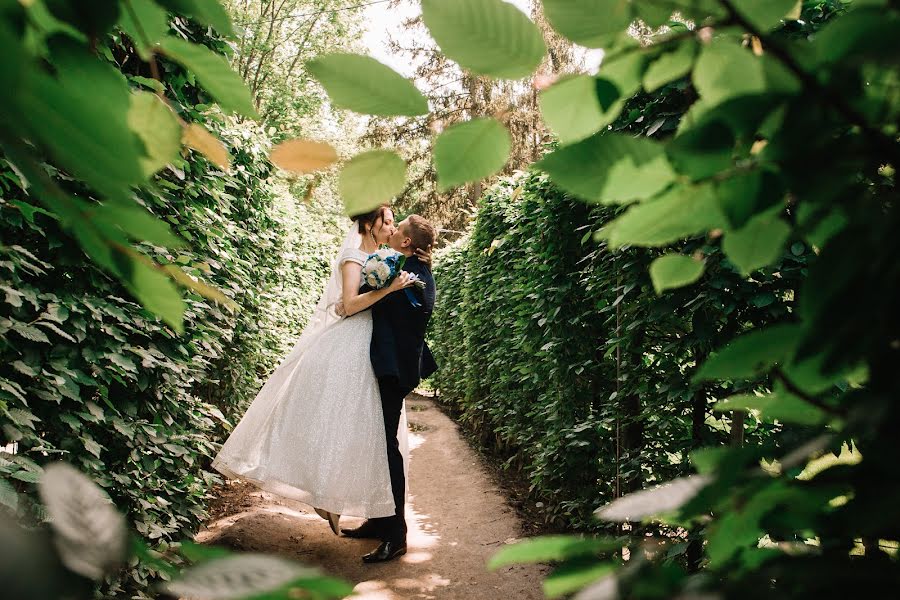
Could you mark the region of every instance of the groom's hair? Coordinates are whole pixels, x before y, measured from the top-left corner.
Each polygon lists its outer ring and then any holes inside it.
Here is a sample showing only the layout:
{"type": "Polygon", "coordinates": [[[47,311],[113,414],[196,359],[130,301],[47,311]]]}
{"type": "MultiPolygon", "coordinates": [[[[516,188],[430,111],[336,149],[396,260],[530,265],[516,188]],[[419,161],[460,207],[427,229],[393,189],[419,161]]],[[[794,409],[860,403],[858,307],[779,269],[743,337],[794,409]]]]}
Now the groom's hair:
{"type": "Polygon", "coordinates": [[[412,214],[407,217],[407,226],[405,234],[410,238],[413,249],[426,249],[433,245],[436,238],[436,231],[433,225],[429,221],[417,214],[412,214]]]}

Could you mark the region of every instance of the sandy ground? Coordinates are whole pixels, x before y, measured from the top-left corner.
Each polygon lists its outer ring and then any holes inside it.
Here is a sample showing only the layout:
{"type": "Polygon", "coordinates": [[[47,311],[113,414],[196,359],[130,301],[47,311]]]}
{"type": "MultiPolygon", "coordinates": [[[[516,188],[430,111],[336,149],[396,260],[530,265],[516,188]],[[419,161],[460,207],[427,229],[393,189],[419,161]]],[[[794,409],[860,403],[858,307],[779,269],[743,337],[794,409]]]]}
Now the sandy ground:
{"type": "MultiPolygon", "coordinates": [[[[512,566],[488,573],[486,561],[503,546],[521,538],[522,525],[477,455],[460,436],[456,425],[425,397],[412,395],[407,399],[411,452],[409,501],[407,505],[408,554],[398,560],[378,565],[363,565],[361,556],[378,545],[376,541],[335,537],[326,522],[304,505],[282,499],[239,482],[229,482],[211,509],[216,516],[196,537],[199,542],[285,556],[310,564],[353,583],[357,599],[386,600],[413,598],[452,600],[493,599],[542,599],[541,582],[547,571],[543,566],[512,566]]],[[[354,526],[362,521],[350,518],[341,521],[341,526],[354,526]]]]}

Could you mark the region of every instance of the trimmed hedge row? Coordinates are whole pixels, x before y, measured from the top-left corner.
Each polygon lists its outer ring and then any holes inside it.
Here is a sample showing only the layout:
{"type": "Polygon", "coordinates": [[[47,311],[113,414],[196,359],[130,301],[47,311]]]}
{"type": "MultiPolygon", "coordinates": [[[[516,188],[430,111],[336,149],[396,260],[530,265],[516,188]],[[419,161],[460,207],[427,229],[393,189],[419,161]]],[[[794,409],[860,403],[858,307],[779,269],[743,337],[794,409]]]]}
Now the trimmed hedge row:
{"type": "MultiPolygon", "coordinates": [[[[792,318],[794,289],[803,277],[810,249],[795,242],[777,266],[743,279],[724,257],[714,236],[685,244],[684,252],[702,252],[707,262],[706,276],[696,284],[658,297],[647,274],[647,266],[659,254],[655,249],[627,248],[614,253],[591,238],[619,209],[587,206],[557,190],[542,173],[530,172],[499,182],[481,200],[471,234],[436,255],[435,278],[440,293],[429,338],[441,368],[432,381],[441,399],[484,446],[506,458],[506,465],[529,479],[534,498],[545,501],[547,521],[557,526],[593,528],[590,512],[600,504],[633,489],[679,476],[688,470],[687,452],[698,446],[729,442],[730,417],[710,412],[713,403],[740,389],[691,385],[691,374],[699,360],[748,328],[792,318]]],[[[750,440],[783,444],[793,431],[750,418],[743,433],[750,440]]]]}
{"type": "MultiPolygon", "coordinates": [[[[37,522],[43,517],[35,488],[45,463],[66,460],[104,487],[140,534],[163,552],[171,542],[191,537],[205,517],[212,484],[221,479],[207,469],[219,441],[304,324],[328,272],[337,215],[298,203],[286,188],[276,187],[268,154],[272,142],[257,124],[237,125],[210,110],[191,75],[171,63],[162,63],[163,77],[182,117],[208,126],[229,147],[233,168],[226,174],[198,154],[189,154],[156,177],[150,189],[139,191],[139,200],[189,244],[183,249],[169,250],[144,244],[142,248],[160,264],[172,264],[219,289],[239,305],[236,314],[194,293],[186,293],[185,332],[180,335],[133,300],[126,289],[92,262],[50,214],[39,207],[14,169],[0,156],[0,436],[0,508],[14,514],[20,522],[37,522]]],[[[125,575],[133,581],[112,582],[103,593],[111,597],[144,588],[158,572],[144,564],[125,575]]],[[[132,56],[121,40],[109,39],[112,56],[132,56]]],[[[137,88],[142,80],[127,61],[120,67],[137,88]]],[[[197,40],[223,52],[224,43],[197,32],[197,40]]],[[[62,185],[78,186],[63,173],[53,172],[62,185]]]]}

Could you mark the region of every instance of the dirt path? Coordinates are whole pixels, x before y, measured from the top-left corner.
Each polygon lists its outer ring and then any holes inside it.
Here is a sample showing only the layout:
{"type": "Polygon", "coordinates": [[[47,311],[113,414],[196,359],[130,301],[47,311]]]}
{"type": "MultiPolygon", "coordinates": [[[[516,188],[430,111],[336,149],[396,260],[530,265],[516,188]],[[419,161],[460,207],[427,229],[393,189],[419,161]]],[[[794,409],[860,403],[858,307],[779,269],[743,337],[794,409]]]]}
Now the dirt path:
{"type": "MultiPolygon", "coordinates": [[[[302,504],[283,500],[248,485],[230,482],[213,508],[218,517],[196,536],[200,542],[231,547],[235,549],[273,553],[315,565],[354,584],[357,598],[368,600],[392,600],[402,598],[419,598],[449,600],[494,599],[542,599],[541,582],[547,570],[539,566],[514,566],[488,573],[486,561],[501,547],[521,537],[521,525],[514,511],[510,508],[474,452],[460,436],[455,424],[426,398],[414,394],[407,399],[411,453],[409,502],[407,508],[409,554],[396,561],[378,565],[364,565],[360,558],[378,543],[334,536],[324,520],[302,504]]],[[[342,526],[355,526],[359,519],[347,519],[342,526]]]]}

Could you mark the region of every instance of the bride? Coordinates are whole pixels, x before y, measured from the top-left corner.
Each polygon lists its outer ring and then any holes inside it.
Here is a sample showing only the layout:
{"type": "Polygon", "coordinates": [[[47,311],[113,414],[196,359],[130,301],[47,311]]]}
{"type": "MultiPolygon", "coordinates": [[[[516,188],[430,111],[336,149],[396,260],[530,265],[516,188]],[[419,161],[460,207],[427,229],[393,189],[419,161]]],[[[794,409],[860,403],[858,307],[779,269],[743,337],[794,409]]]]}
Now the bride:
{"type": "MultiPolygon", "coordinates": [[[[369,213],[352,217],[353,223],[332,266],[330,279],[314,313],[293,349],[264,385],[213,461],[213,467],[228,478],[246,480],[265,490],[310,505],[327,520],[336,535],[341,514],[369,518],[393,516],[395,508],[387,460],[384,424],[379,390],[370,359],[372,328],[371,306],[389,294],[413,285],[404,272],[386,288],[359,294],[362,266],[368,256],[389,239],[395,225],[392,210],[383,206],[369,213]],[[337,304],[343,303],[344,319],[335,312],[337,304]]],[[[408,445],[405,409],[401,415],[398,436],[405,467],[408,471],[408,445]]]]}

